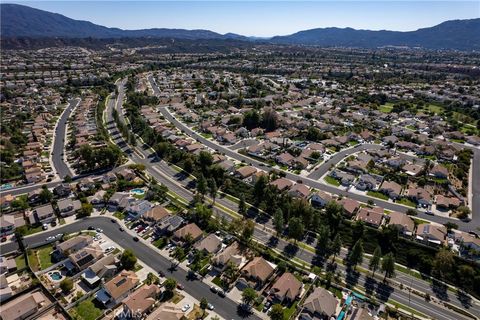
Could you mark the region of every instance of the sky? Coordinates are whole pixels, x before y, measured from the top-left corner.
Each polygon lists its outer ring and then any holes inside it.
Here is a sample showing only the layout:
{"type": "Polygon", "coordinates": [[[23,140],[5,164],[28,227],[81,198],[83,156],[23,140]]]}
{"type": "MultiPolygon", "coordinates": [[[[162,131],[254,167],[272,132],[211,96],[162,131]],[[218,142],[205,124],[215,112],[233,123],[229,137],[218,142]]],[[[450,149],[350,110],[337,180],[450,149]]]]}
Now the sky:
{"type": "Polygon", "coordinates": [[[290,34],[302,30],[325,27],[351,27],[357,29],[409,31],[432,26],[447,20],[480,18],[480,1],[455,1],[451,0],[423,1],[404,0],[396,1],[366,1],[358,0],[350,1],[342,0],[332,1],[322,0],[300,1],[255,1],[251,0],[237,1],[230,0],[218,1],[187,0],[167,1],[73,1],[42,1],[2,1],[1,2],[17,3],[61,14],[74,19],[85,20],[105,26],[125,29],[162,28],[207,29],[223,34],[229,32],[250,36],[265,37],[290,34]]]}

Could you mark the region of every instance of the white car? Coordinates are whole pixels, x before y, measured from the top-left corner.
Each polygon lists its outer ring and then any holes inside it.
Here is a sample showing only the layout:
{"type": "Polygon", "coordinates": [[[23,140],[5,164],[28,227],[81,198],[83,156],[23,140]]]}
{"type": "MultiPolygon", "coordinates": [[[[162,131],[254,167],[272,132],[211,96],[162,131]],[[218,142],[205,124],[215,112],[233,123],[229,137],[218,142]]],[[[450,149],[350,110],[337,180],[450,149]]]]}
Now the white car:
{"type": "Polygon", "coordinates": [[[46,238],[46,241],[52,241],[56,239],[54,236],[50,236],[46,238]]]}
{"type": "Polygon", "coordinates": [[[182,307],[182,311],[185,312],[190,309],[191,305],[190,307],[190,304],[186,304],[182,307]]]}
{"type": "Polygon", "coordinates": [[[210,303],[208,303],[207,308],[210,310],[214,310],[214,306],[210,303]]]}
{"type": "Polygon", "coordinates": [[[96,231],[99,233],[103,233],[103,230],[100,228],[96,228],[96,231]]]}

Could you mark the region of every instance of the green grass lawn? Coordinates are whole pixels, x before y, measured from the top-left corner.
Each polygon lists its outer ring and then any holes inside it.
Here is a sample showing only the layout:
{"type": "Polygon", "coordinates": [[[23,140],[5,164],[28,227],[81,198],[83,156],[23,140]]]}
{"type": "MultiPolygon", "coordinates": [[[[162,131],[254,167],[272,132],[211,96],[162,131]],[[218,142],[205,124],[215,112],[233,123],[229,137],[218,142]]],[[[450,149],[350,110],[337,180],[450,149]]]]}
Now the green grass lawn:
{"type": "Polygon", "coordinates": [[[340,186],[340,182],[334,178],[330,176],[325,176],[324,179],[327,183],[335,186],[340,186]]]}
{"type": "Polygon", "coordinates": [[[17,269],[22,269],[26,267],[26,262],[23,254],[20,255],[15,258],[16,266],[17,264],[17,269]]]}
{"type": "Polygon", "coordinates": [[[388,200],[389,198],[388,196],[380,192],[372,191],[368,191],[367,194],[369,196],[377,198],[384,200],[388,200]]]}
{"type": "Polygon", "coordinates": [[[125,217],[126,216],[125,213],[118,211],[117,211],[112,215],[115,217],[121,220],[123,220],[125,217]]]}
{"type": "Polygon", "coordinates": [[[416,130],[416,128],[415,127],[411,125],[407,125],[406,128],[412,130],[416,130]]]}
{"type": "Polygon", "coordinates": [[[385,104],[381,106],[380,106],[378,110],[381,112],[386,113],[390,113],[392,111],[393,107],[393,103],[387,103],[385,104]]]}
{"type": "Polygon", "coordinates": [[[289,308],[285,308],[284,313],[284,319],[290,319],[293,315],[297,308],[298,302],[299,301],[295,301],[289,308]]]}
{"type": "Polygon", "coordinates": [[[400,204],[401,204],[415,208],[416,206],[416,204],[412,201],[406,198],[400,198],[402,199],[395,201],[400,204]]]}
{"type": "Polygon", "coordinates": [[[213,136],[212,134],[208,133],[201,133],[201,136],[207,139],[211,139],[213,136]]]}
{"type": "Polygon", "coordinates": [[[356,145],[360,142],[353,140],[351,142],[350,140],[348,144],[351,146],[352,146],[356,145]]]}
{"type": "Polygon", "coordinates": [[[41,269],[41,270],[45,269],[49,267],[53,264],[50,253],[53,251],[53,245],[49,245],[41,248],[37,250],[36,249],[39,265],[41,269]]]}
{"type": "Polygon", "coordinates": [[[441,114],[439,113],[443,112],[443,107],[437,105],[431,104],[429,104],[427,108],[428,111],[433,112],[436,114],[441,114]]]}
{"type": "Polygon", "coordinates": [[[101,316],[104,312],[99,308],[97,307],[93,301],[95,297],[92,297],[82,302],[75,307],[70,312],[73,318],[87,320],[94,320],[101,316]]]}
{"type": "Polygon", "coordinates": [[[40,225],[36,227],[28,226],[25,234],[24,234],[25,236],[37,233],[42,231],[42,225],[40,225]]]}

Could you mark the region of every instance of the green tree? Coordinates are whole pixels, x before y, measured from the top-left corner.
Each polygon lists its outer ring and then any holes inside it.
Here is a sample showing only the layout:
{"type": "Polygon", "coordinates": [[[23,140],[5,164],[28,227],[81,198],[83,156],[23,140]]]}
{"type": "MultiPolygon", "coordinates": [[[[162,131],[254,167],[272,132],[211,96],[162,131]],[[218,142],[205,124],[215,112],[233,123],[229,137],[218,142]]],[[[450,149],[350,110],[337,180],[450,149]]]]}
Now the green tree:
{"type": "Polygon", "coordinates": [[[173,278],[167,278],[164,283],[164,286],[167,291],[171,292],[175,289],[177,285],[177,281],[173,278]]]}
{"type": "Polygon", "coordinates": [[[204,296],[200,301],[200,307],[202,310],[202,319],[205,315],[205,309],[206,309],[208,305],[208,301],[204,296]]]}
{"type": "Polygon", "coordinates": [[[363,259],[364,250],[363,247],[363,243],[362,239],[359,239],[353,246],[349,254],[348,259],[349,264],[355,268],[353,269],[355,269],[357,265],[362,263],[363,259]]]}
{"type": "Polygon", "coordinates": [[[70,278],[64,278],[60,283],[60,287],[63,292],[66,293],[70,292],[73,288],[74,285],[72,279],[70,278]]]}
{"type": "Polygon", "coordinates": [[[134,253],[131,249],[125,249],[122,254],[120,258],[120,262],[123,268],[127,270],[132,270],[134,269],[137,262],[137,259],[134,253]]]}
{"type": "Polygon", "coordinates": [[[257,297],[257,294],[255,290],[251,288],[247,287],[249,288],[244,289],[242,293],[242,302],[246,305],[250,305],[254,302],[257,297]]]}
{"type": "Polygon", "coordinates": [[[210,195],[213,200],[213,205],[215,205],[216,198],[218,190],[218,188],[215,179],[210,179],[209,182],[209,191],[210,195]]]}
{"type": "Polygon", "coordinates": [[[248,219],[244,222],[241,237],[243,241],[248,242],[252,239],[254,233],[255,223],[253,220],[249,219],[248,219]]]}
{"type": "Polygon", "coordinates": [[[277,236],[281,234],[282,234],[283,231],[285,227],[284,219],[283,214],[283,212],[279,207],[275,212],[273,216],[273,222],[274,228],[277,234],[277,236]]]}
{"type": "Polygon", "coordinates": [[[289,236],[295,240],[295,243],[303,238],[304,234],[304,227],[303,223],[300,218],[296,217],[294,217],[290,219],[288,227],[289,236]]]}
{"type": "Polygon", "coordinates": [[[42,203],[46,203],[51,202],[52,198],[53,200],[53,195],[51,191],[45,186],[42,186],[42,189],[40,193],[39,197],[42,203]]]}
{"type": "Polygon", "coordinates": [[[392,252],[389,253],[383,257],[382,262],[381,268],[382,270],[385,274],[384,281],[385,281],[387,277],[389,278],[393,276],[395,271],[395,259],[392,252]]]}
{"type": "Polygon", "coordinates": [[[374,251],[369,263],[369,268],[372,272],[373,277],[374,276],[380,265],[381,255],[381,249],[378,245],[374,251]]]}
{"type": "Polygon", "coordinates": [[[342,242],[341,238],[340,233],[337,233],[331,245],[331,252],[333,255],[333,260],[334,262],[336,257],[341,251],[342,242]]]}
{"type": "Polygon", "coordinates": [[[317,246],[321,251],[326,252],[330,246],[330,230],[328,226],[326,225],[320,225],[317,231],[318,233],[317,242],[317,246]]]}
{"type": "Polygon", "coordinates": [[[179,260],[185,256],[185,251],[183,247],[177,246],[174,251],[173,256],[175,258],[178,260],[179,260]]]}
{"type": "Polygon", "coordinates": [[[197,179],[197,182],[196,189],[199,194],[201,194],[202,198],[202,201],[207,191],[207,182],[205,178],[202,173],[202,175],[197,179]]]}
{"type": "Polygon", "coordinates": [[[438,251],[434,259],[432,268],[432,272],[436,275],[440,277],[442,279],[444,279],[446,275],[452,271],[455,265],[454,254],[450,250],[443,248],[438,251]]]}
{"type": "Polygon", "coordinates": [[[93,205],[90,203],[82,203],[80,212],[80,216],[84,217],[89,216],[92,214],[93,210],[93,205]]]}
{"type": "Polygon", "coordinates": [[[272,320],[284,320],[285,315],[283,306],[280,304],[274,304],[272,307],[270,312],[269,315],[271,319],[272,320]]]}
{"type": "Polygon", "coordinates": [[[238,213],[243,216],[245,216],[247,212],[247,209],[245,201],[245,197],[243,193],[241,194],[240,194],[238,210],[238,213]]]}

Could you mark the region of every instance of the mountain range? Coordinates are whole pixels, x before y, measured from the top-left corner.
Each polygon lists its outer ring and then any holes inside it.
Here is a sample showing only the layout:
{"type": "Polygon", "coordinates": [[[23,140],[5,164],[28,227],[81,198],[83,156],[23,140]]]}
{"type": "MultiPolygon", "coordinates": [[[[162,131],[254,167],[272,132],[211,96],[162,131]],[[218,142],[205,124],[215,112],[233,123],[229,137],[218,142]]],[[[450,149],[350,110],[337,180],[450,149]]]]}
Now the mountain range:
{"type": "Polygon", "coordinates": [[[371,48],[389,46],[398,46],[417,47],[433,49],[480,50],[480,18],[465,20],[455,20],[447,21],[435,26],[407,32],[380,30],[381,31],[359,30],[348,28],[321,28],[301,31],[287,36],[276,36],[269,39],[249,37],[231,33],[223,34],[201,29],[193,30],[159,28],[132,30],[126,30],[98,25],[87,21],[75,20],[62,15],[41,10],[22,5],[12,4],[0,4],[1,38],[92,38],[103,39],[126,38],[168,38],[194,40],[209,40],[213,39],[257,41],[289,45],[310,45],[326,47],[352,47],[371,48]]]}

